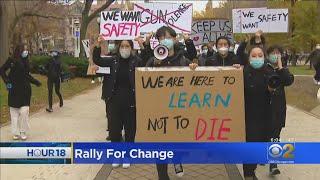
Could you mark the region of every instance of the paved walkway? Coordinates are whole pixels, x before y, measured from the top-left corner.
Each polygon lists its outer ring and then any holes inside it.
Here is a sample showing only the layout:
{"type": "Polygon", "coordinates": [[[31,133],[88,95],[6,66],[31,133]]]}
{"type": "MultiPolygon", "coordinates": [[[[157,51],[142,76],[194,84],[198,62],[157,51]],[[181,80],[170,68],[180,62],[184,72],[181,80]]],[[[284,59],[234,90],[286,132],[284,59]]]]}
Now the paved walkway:
{"type": "MultiPolygon", "coordinates": [[[[100,100],[101,92],[100,87],[66,101],[64,108],[55,107],[52,114],[46,113],[44,110],[31,116],[30,122],[32,130],[29,135],[28,141],[54,141],[59,142],[82,141],[104,141],[106,133],[106,125],[104,103],[100,100]]],[[[120,168],[112,170],[110,165],[15,165],[0,165],[1,180],[14,180],[37,179],[35,180],[50,179],[86,180],[115,179],[156,179],[156,173],[154,165],[134,165],[128,170],[120,168]],[[141,178],[137,177],[139,173],[141,178]]],[[[282,140],[303,141],[320,141],[320,119],[292,107],[288,107],[287,126],[283,131],[282,136],[282,140]]],[[[235,166],[213,165],[185,165],[185,176],[178,178],[173,175],[173,167],[169,165],[169,173],[173,179],[216,179],[220,180],[229,179],[239,179],[235,170],[235,166]]],[[[276,178],[271,179],[308,179],[320,179],[320,165],[281,165],[280,167],[282,174],[276,178]]],[[[0,137],[1,142],[13,141],[11,140],[10,126],[5,126],[1,128],[0,137]]],[[[257,175],[261,179],[270,179],[267,175],[267,166],[263,167],[259,166],[257,175]]],[[[241,165],[238,165],[238,170],[242,171],[241,165]]]]}

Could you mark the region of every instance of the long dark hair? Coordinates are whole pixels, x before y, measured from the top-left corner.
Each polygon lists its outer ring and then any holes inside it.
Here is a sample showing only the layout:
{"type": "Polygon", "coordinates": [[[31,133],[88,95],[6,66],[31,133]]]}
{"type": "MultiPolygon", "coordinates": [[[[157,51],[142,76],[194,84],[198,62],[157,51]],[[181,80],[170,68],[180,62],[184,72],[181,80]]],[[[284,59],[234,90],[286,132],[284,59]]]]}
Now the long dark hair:
{"type": "Polygon", "coordinates": [[[24,45],[22,44],[18,44],[14,49],[13,56],[11,57],[15,60],[17,60],[21,59],[21,55],[24,49],[24,45]]]}

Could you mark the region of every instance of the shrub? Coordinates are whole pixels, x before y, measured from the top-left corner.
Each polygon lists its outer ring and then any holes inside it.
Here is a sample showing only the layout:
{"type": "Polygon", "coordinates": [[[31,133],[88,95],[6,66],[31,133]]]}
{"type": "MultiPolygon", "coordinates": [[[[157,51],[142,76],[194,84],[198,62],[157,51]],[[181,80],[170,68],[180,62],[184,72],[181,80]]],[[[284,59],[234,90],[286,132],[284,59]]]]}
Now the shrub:
{"type": "MultiPolygon", "coordinates": [[[[77,58],[70,56],[65,56],[65,55],[60,57],[61,63],[62,61],[62,66],[63,72],[67,73],[71,73],[71,76],[74,77],[85,77],[87,73],[88,61],[87,59],[83,58],[77,58]]],[[[31,72],[34,73],[43,74],[43,72],[42,70],[48,62],[52,57],[48,56],[38,56],[34,55],[36,56],[32,56],[30,60],[31,72]]]]}

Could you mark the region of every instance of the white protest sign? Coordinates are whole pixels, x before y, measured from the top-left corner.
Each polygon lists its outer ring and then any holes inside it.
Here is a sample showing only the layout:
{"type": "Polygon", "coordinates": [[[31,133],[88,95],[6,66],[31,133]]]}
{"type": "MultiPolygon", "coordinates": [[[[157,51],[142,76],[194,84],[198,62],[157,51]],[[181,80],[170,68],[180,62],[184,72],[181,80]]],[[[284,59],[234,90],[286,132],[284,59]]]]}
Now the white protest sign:
{"type": "Polygon", "coordinates": [[[141,12],[137,11],[103,11],[105,12],[101,12],[100,31],[100,35],[101,33],[105,40],[133,40],[136,36],[140,35],[140,22],[141,12]]]}
{"type": "Polygon", "coordinates": [[[85,52],[87,58],[91,57],[90,56],[90,40],[88,39],[84,39],[86,40],[82,40],[82,42],[85,52]]]}
{"type": "Polygon", "coordinates": [[[192,4],[187,4],[183,3],[179,4],[169,3],[139,3],[134,5],[134,11],[141,11],[141,24],[140,31],[145,33],[156,30],[161,27],[165,25],[170,27],[174,29],[178,33],[191,33],[192,17],[192,4]]]}
{"type": "Polygon", "coordinates": [[[277,9],[257,8],[251,8],[247,9],[233,9],[232,11],[233,23],[233,32],[236,33],[253,33],[259,31],[257,30],[261,30],[266,33],[283,32],[288,32],[288,9],[277,9]]]}
{"type": "Polygon", "coordinates": [[[97,69],[96,73],[105,74],[110,74],[110,67],[102,67],[98,66],[98,71],[97,69]]]}
{"type": "Polygon", "coordinates": [[[195,45],[200,45],[203,43],[207,43],[211,41],[216,41],[217,38],[221,36],[225,36],[232,41],[233,41],[233,37],[231,23],[229,20],[225,19],[213,19],[211,20],[203,20],[193,21],[192,26],[191,38],[193,41],[195,45]]]}

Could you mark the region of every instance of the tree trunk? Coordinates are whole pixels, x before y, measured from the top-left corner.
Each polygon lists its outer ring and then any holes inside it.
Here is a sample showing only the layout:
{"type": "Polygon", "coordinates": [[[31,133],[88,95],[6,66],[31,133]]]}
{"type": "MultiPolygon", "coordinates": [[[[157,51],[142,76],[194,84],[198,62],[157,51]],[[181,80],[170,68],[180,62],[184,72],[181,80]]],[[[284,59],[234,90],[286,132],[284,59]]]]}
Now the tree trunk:
{"type": "Polygon", "coordinates": [[[9,47],[8,30],[8,10],[7,3],[4,1],[0,1],[0,40],[0,66],[5,62],[9,55],[9,47]]]}
{"type": "Polygon", "coordinates": [[[87,30],[89,22],[88,24],[88,17],[82,17],[82,20],[80,30],[80,53],[79,57],[85,57],[84,50],[84,48],[82,44],[82,39],[83,41],[86,37],[87,30]]]}

